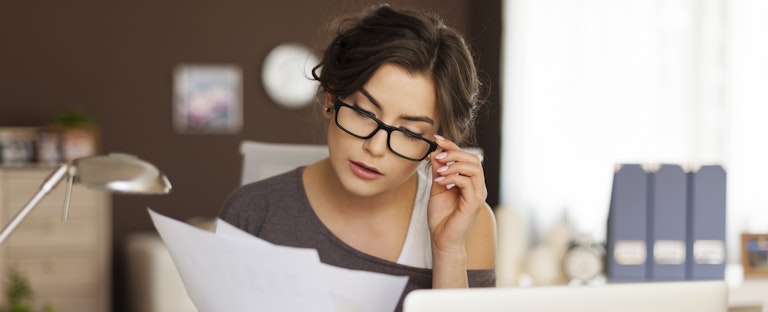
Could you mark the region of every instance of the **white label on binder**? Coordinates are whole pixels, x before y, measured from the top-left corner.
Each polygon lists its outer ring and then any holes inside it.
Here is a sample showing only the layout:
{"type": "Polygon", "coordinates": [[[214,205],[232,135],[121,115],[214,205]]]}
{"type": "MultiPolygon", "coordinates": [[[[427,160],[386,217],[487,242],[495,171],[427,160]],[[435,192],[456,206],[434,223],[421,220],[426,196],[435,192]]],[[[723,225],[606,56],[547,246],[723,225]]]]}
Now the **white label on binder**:
{"type": "Polygon", "coordinates": [[[615,245],[613,258],[614,257],[615,262],[621,265],[641,265],[645,263],[646,259],[646,245],[644,241],[636,240],[632,241],[626,240],[624,241],[617,241],[615,245]]]}
{"type": "Polygon", "coordinates": [[[685,263],[686,251],[686,246],[684,241],[676,240],[657,240],[654,244],[654,249],[653,253],[655,263],[669,265],[677,265],[685,263]]]}
{"type": "Polygon", "coordinates": [[[697,264],[723,264],[725,260],[725,248],[723,240],[696,240],[693,245],[694,261],[697,264]]]}

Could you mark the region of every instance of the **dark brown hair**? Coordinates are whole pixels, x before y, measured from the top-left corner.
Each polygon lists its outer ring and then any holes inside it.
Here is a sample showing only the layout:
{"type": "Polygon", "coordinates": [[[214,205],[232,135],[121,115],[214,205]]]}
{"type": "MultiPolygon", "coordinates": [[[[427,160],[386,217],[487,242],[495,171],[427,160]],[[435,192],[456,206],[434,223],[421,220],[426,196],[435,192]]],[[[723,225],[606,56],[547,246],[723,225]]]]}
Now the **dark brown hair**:
{"type": "Polygon", "coordinates": [[[336,35],[323,53],[321,61],[312,71],[313,78],[320,82],[321,90],[340,97],[349,95],[361,89],[381,65],[388,63],[394,64],[413,74],[424,74],[433,79],[437,95],[437,110],[440,126],[439,133],[461,145],[474,143],[475,127],[474,121],[481,101],[479,94],[480,84],[471,51],[460,34],[446,25],[437,15],[408,9],[395,9],[387,5],[378,5],[366,9],[360,15],[345,17],[339,20],[336,25],[336,35]]]}

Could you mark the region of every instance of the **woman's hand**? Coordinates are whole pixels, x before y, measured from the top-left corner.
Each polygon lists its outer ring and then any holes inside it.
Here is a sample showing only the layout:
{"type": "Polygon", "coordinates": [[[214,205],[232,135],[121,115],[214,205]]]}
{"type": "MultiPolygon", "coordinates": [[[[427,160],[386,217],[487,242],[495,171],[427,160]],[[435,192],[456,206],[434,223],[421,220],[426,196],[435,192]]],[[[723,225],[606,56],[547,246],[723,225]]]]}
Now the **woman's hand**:
{"type": "Polygon", "coordinates": [[[428,208],[428,222],[431,236],[433,256],[446,255],[451,257],[465,254],[465,244],[468,232],[480,211],[486,207],[487,192],[482,164],[479,156],[462,150],[454,143],[436,134],[436,142],[439,147],[438,152],[433,153],[430,158],[432,168],[433,180],[428,208]]]}

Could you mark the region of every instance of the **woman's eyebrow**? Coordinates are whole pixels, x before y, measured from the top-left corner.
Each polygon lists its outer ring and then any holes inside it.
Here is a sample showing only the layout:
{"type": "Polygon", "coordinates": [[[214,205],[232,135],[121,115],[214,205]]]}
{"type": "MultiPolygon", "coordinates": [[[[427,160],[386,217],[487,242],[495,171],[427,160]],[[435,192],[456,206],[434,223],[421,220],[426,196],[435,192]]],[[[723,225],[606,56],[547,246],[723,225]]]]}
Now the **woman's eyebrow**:
{"type": "Polygon", "coordinates": [[[380,110],[381,110],[381,106],[378,102],[378,101],[373,98],[365,89],[361,87],[361,89],[360,89],[364,96],[370,100],[368,101],[371,101],[374,106],[375,106],[380,110]]]}
{"type": "MultiPolygon", "coordinates": [[[[434,120],[426,116],[401,115],[401,117],[400,118],[405,120],[412,121],[423,122],[427,123],[431,125],[434,125],[434,120]]],[[[380,103],[363,88],[361,87],[360,91],[361,91],[366,98],[375,106],[377,107],[377,109],[381,110],[381,106],[380,103]]]]}

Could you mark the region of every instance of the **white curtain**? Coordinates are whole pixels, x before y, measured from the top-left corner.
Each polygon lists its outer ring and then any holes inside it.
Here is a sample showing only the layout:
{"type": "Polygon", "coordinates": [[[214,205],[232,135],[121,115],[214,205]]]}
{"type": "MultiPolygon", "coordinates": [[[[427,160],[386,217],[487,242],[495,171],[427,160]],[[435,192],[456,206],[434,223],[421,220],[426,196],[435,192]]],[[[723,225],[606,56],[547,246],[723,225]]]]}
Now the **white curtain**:
{"type": "Polygon", "coordinates": [[[748,216],[759,216],[767,223],[768,200],[757,189],[768,192],[768,152],[764,141],[768,127],[759,125],[768,115],[768,87],[765,43],[768,11],[763,0],[505,0],[504,5],[502,97],[503,116],[501,204],[519,209],[529,216],[533,240],[539,240],[555,225],[567,220],[577,230],[604,241],[613,170],[617,163],[677,163],[693,166],[703,164],[724,164],[728,171],[729,247],[739,243],[733,237],[745,227],[760,228],[766,224],[743,224],[748,216]]]}
{"type": "Polygon", "coordinates": [[[728,171],[728,229],[731,259],[739,259],[739,233],[744,232],[768,233],[768,142],[768,74],[768,1],[760,0],[731,0],[727,2],[727,50],[726,101],[728,130],[726,134],[726,163],[728,171]]]}

